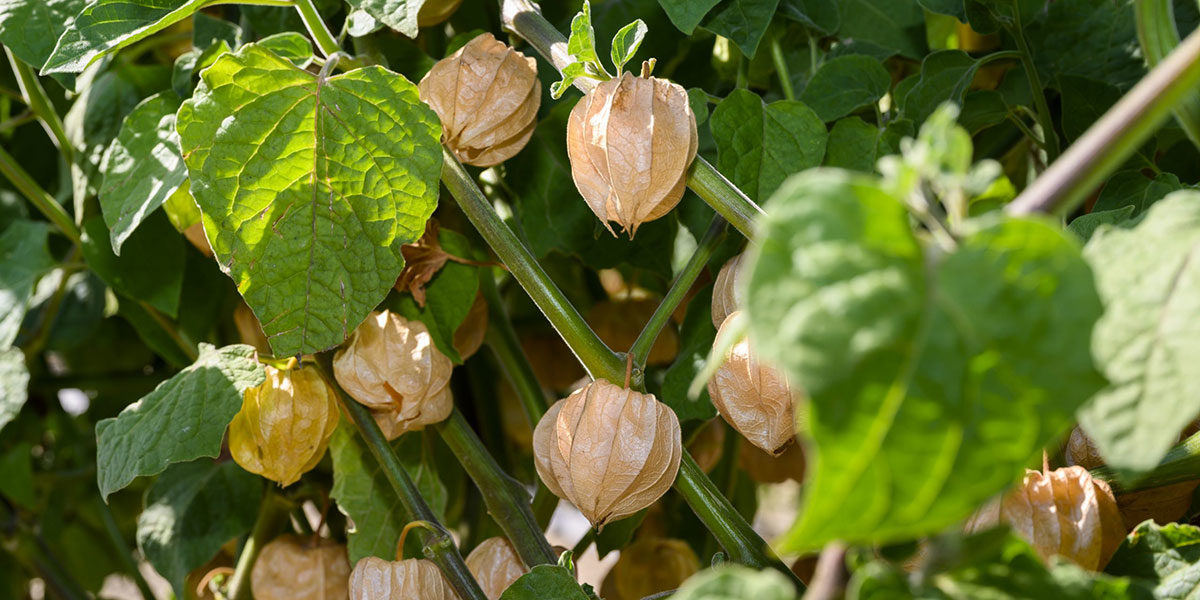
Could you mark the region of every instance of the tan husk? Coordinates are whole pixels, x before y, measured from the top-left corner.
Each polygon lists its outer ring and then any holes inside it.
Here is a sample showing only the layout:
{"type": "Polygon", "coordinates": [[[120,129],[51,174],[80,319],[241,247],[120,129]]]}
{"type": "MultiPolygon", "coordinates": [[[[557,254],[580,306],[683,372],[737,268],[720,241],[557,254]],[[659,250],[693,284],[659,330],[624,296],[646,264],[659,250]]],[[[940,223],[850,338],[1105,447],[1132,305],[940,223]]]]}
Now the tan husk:
{"type": "MultiPolygon", "coordinates": [[[[659,300],[651,298],[638,299],[604,300],[598,302],[588,311],[586,320],[595,332],[608,347],[619,350],[628,350],[641,332],[642,328],[658,307],[659,300]]],[[[679,344],[679,336],[673,326],[664,327],[652,346],[646,364],[653,366],[669,365],[678,354],[679,344]]]]}
{"type": "Polygon", "coordinates": [[[699,571],[699,560],[690,546],[682,540],[642,537],[621,551],[620,556],[612,571],[612,582],[620,598],[638,599],[679,587],[684,580],[699,571]]]}
{"type": "Polygon", "coordinates": [[[463,0],[424,0],[419,9],[417,19],[419,27],[427,27],[439,24],[445,21],[458,9],[463,0]]]}
{"type": "Polygon", "coordinates": [[[777,456],[769,454],[743,438],[739,450],[739,467],[747,473],[752,480],[761,483],[778,483],[791,479],[798,482],[803,482],[806,469],[806,462],[804,453],[799,443],[794,442],[786,445],[782,452],[777,456]]]}
{"type": "Polygon", "coordinates": [[[472,574],[489,600],[497,600],[504,591],[517,579],[527,571],[524,565],[509,542],[504,537],[493,537],[483,541],[466,557],[465,562],[468,569],[472,574]]]}
{"type": "Polygon", "coordinates": [[[1147,489],[1135,492],[1119,494],[1116,499],[1126,530],[1131,532],[1138,524],[1150,518],[1160,524],[1175,522],[1184,517],[1191,505],[1195,490],[1200,484],[1200,479],[1175,484],[1147,489]]]}
{"type": "Polygon", "coordinates": [[[687,170],[696,155],[698,140],[695,117],[689,105],[686,91],[679,85],[655,77],[637,77],[625,72],[621,77],[602,82],[576,104],[570,114],[567,129],[567,147],[574,183],[590,208],[612,233],[611,220],[633,235],[641,224],[664,216],[680,201],[684,190],[687,170]]]}
{"type": "Polygon", "coordinates": [[[335,394],[315,370],[303,367],[290,370],[280,370],[268,365],[265,369],[266,379],[261,385],[245,390],[241,409],[229,423],[228,443],[231,456],[242,468],[287,486],[298,481],[302,474],[314,468],[324,454],[330,437],[340,419],[335,394]]]}
{"type": "Polygon", "coordinates": [[[281,536],[264,546],[251,572],[251,590],[255,600],[344,600],[348,598],[348,577],[351,571],[345,546],[328,540],[320,539],[314,543],[291,534],[281,536]]]}
{"type": "Polygon", "coordinates": [[[695,433],[687,446],[688,451],[692,454],[693,458],[703,471],[709,472],[719,463],[724,451],[724,443],[726,436],[726,426],[718,419],[712,419],[702,426],[699,431],[695,433]]]}
{"type": "Polygon", "coordinates": [[[269,355],[271,351],[268,340],[257,318],[249,307],[243,302],[239,302],[234,311],[233,316],[235,325],[242,343],[253,346],[259,353],[269,355]]]}
{"type": "Polygon", "coordinates": [[[371,314],[353,333],[343,348],[338,351],[333,361],[335,378],[350,396],[371,409],[376,420],[389,439],[443,420],[450,414],[453,404],[449,384],[452,362],[436,348],[426,326],[419,321],[407,319],[388,310],[371,314]]]}
{"type": "Polygon", "coordinates": [[[1102,570],[1125,537],[1125,526],[1110,487],[1104,481],[1092,478],[1089,472],[1081,466],[1070,466],[1047,472],[1029,470],[1021,483],[999,501],[991,503],[976,513],[966,524],[966,531],[978,531],[1002,522],[1008,524],[1016,534],[1026,540],[1044,561],[1053,556],[1061,556],[1089,570],[1102,570]]]}
{"type": "Polygon", "coordinates": [[[785,376],[772,366],[761,363],[751,350],[748,339],[743,339],[731,348],[724,361],[708,382],[708,391],[714,405],[724,419],[754,445],[773,455],[779,455],[794,437],[797,425],[801,418],[795,411],[795,394],[785,376]]]}
{"type": "Polygon", "coordinates": [[[554,404],[539,422],[534,432],[533,444],[536,468],[541,479],[554,494],[572,503],[597,529],[611,521],[630,515],[655,502],[672,484],[678,471],[682,451],[679,422],[673,411],[650,394],[644,394],[615,385],[604,380],[596,380],[554,404]]]}
{"type": "Polygon", "coordinates": [[[460,600],[435,563],[424,559],[410,559],[392,562],[375,557],[366,557],[359,560],[350,574],[349,581],[350,599],[355,600],[460,600]]]}
{"type": "Polygon", "coordinates": [[[720,328],[728,316],[741,309],[744,283],[742,272],[742,268],[744,253],[735,256],[725,263],[721,268],[714,284],[711,307],[713,323],[714,327],[720,328]]]}
{"type": "Polygon", "coordinates": [[[466,316],[455,331],[452,342],[455,349],[464,361],[477,352],[482,345],[486,335],[488,326],[488,306],[481,293],[477,292],[476,296],[466,316]]]}
{"type": "Polygon", "coordinates": [[[541,84],[537,77],[537,64],[534,58],[526,56],[494,38],[491,33],[482,33],[453,54],[437,62],[418,84],[420,98],[438,114],[443,126],[443,141],[462,162],[481,167],[493,166],[517,154],[526,144],[532,135],[541,98],[541,84]]]}
{"type": "Polygon", "coordinates": [[[1104,461],[1093,441],[1078,426],[1072,429],[1064,451],[1064,458],[1069,465],[1078,465],[1090,470],[1105,465],[1104,461]]]}

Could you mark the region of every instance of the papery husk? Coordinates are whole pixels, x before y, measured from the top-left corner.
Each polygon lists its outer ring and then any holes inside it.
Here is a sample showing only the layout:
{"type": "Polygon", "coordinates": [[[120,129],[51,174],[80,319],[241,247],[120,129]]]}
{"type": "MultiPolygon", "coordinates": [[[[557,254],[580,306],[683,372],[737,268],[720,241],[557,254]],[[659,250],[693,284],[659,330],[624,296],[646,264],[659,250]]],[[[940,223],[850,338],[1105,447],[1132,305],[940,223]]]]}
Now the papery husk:
{"type": "Polygon", "coordinates": [[[1185,516],[1192,503],[1193,497],[1200,480],[1194,480],[1175,484],[1147,489],[1135,492],[1118,494],[1115,498],[1127,532],[1133,530],[1139,524],[1150,518],[1160,525],[1178,521],[1185,516]]]}
{"type": "Polygon", "coordinates": [[[461,600],[433,562],[423,559],[410,559],[398,561],[387,561],[373,556],[359,559],[349,577],[350,599],[355,600],[461,600]]]}
{"type": "Polygon", "coordinates": [[[643,537],[621,550],[620,557],[612,569],[613,583],[619,598],[639,599],[658,593],[678,588],[684,580],[699,571],[699,560],[690,546],[682,540],[643,537]]]}
{"type": "Polygon", "coordinates": [[[724,361],[708,382],[708,389],[711,400],[723,418],[749,441],[767,453],[778,456],[794,438],[797,425],[802,419],[796,412],[796,395],[784,374],[771,366],[760,362],[751,350],[748,339],[743,339],[731,348],[724,361]]]}
{"type": "Polygon", "coordinates": [[[1045,561],[1057,554],[1089,570],[1102,570],[1125,537],[1125,525],[1110,487],[1104,481],[1092,478],[1088,471],[1080,466],[1070,466],[1047,472],[1029,470],[1021,483],[1000,501],[999,518],[1030,544],[1045,561]]]}
{"type": "Polygon", "coordinates": [[[787,444],[780,454],[776,456],[766,452],[742,437],[738,455],[739,467],[747,473],[751,479],[759,483],[780,483],[789,479],[803,483],[806,470],[806,461],[804,453],[799,443],[794,442],[787,444]]]}
{"type": "Polygon", "coordinates": [[[567,148],[574,182],[589,207],[609,231],[613,231],[609,221],[615,222],[632,236],[641,224],[665,216],[682,198],[688,168],[695,157],[698,145],[696,122],[685,90],[679,85],[655,77],[638,77],[626,72],[621,77],[602,82],[576,104],[570,114],[567,129],[567,148]]]}
{"type": "Polygon", "coordinates": [[[711,307],[713,326],[719,329],[729,315],[739,310],[743,304],[743,289],[745,285],[742,266],[745,254],[741,253],[731,258],[722,266],[714,283],[711,307]]]}
{"type": "Polygon", "coordinates": [[[455,349],[464,361],[477,352],[482,345],[487,333],[488,323],[488,306],[481,293],[477,293],[474,300],[466,316],[455,331],[452,342],[455,349]]]}
{"type": "Polygon", "coordinates": [[[389,439],[443,420],[450,414],[454,404],[449,385],[452,362],[437,349],[426,326],[419,321],[407,319],[388,310],[371,314],[354,332],[334,358],[334,374],[338,382],[351,397],[371,409],[375,419],[389,439]]]}
{"type": "Polygon", "coordinates": [[[418,11],[417,22],[419,27],[428,27],[439,24],[445,21],[458,9],[463,0],[424,0],[418,11]]]}
{"type": "Polygon", "coordinates": [[[541,98],[541,84],[537,77],[537,64],[534,58],[526,56],[494,38],[491,33],[482,33],[453,54],[437,62],[418,84],[420,98],[438,114],[443,127],[443,141],[463,163],[481,167],[494,166],[515,155],[526,145],[532,135],[541,98]]]}
{"type": "MultiPolygon", "coordinates": [[[[620,351],[629,350],[645,325],[658,307],[659,300],[651,298],[637,299],[605,300],[598,302],[588,311],[586,320],[593,330],[608,347],[620,351]]],[[[673,327],[669,325],[663,328],[651,348],[646,365],[662,366],[671,364],[678,353],[679,347],[679,335],[673,327]]]]}
{"type": "Polygon", "coordinates": [[[1071,432],[1064,450],[1064,458],[1068,465],[1077,465],[1089,470],[1103,466],[1105,462],[1094,443],[1078,425],[1071,432]]]}
{"type": "Polygon", "coordinates": [[[339,413],[335,393],[315,370],[303,367],[290,370],[280,370],[268,365],[265,369],[266,379],[261,385],[245,390],[241,409],[230,422],[228,434],[229,450],[234,460],[244,469],[277,482],[282,486],[291,485],[320,461],[327,447],[328,441],[339,420],[339,413]]]}
{"type": "Polygon", "coordinates": [[[239,302],[233,313],[234,322],[242,343],[253,346],[260,354],[271,355],[271,350],[268,340],[257,318],[249,307],[243,302],[239,302]]]}
{"type": "Polygon", "coordinates": [[[726,436],[726,429],[723,423],[718,419],[714,419],[704,424],[701,428],[692,438],[687,447],[697,464],[706,473],[711,471],[719,462],[724,452],[724,444],[726,436]]]}
{"type": "Polygon", "coordinates": [[[280,536],[263,547],[251,573],[251,589],[255,600],[345,600],[349,597],[348,588],[348,578],[351,572],[346,546],[320,538],[314,543],[291,534],[280,536]]]}
{"type": "Polygon", "coordinates": [[[205,256],[210,258],[214,256],[214,251],[213,251],[205,233],[202,223],[196,222],[186,228],[183,232],[184,235],[193,246],[205,256]]]}
{"type": "Polygon", "coordinates": [[[533,443],[536,469],[542,480],[555,495],[572,503],[598,529],[607,523],[635,513],[659,499],[674,482],[682,453],[679,422],[673,411],[650,394],[644,394],[601,380],[597,380],[552,405],[535,428],[533,443]]]}
{"type": "Polygon", "coordinates": [[[579,361],[561,338],[551,330],[547,332],[530,332],[522,334],[521,346],[539,383],[549,391],[560,392],[569,389],[571,385],[586,374],[579,361]]]}
{"type": "Polygon", "coordinates": [[[527,572],[525,566],[507,539],[500,537],[493,537],[483,541],[466,557],[465,562],[468,569],[472,574],[489,600],[497,600],[506,589],[523,574],[527,572]]]}

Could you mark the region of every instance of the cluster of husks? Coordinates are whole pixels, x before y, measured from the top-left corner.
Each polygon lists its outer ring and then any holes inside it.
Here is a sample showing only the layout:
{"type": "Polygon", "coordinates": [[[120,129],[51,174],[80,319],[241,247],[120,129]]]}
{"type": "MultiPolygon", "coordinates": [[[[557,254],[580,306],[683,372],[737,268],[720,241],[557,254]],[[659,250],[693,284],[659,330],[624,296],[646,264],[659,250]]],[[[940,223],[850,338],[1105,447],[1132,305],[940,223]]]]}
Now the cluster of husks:
{"type": "Polygon", "coordinates": [[[639,393],[602,380],[596,380],[554,404],[540,421],[534,431],[533,444],[536,468],[542,480],[555,495],[572,503],[597,529],[613,520],[630,515],[655,502],[674,482],[682,454],[680,426],[675,413],[652,395],[639,393]]]}
{"type": "Polygon", "coordinates": [[[602,82],[576,104],[569,116],[567,131],[567,146],[574,182],[590,208],[612,233],[611,220],[633,235],[640,224],[665,216],[679,202],[684,191],[687,171],[696,154],[698,143],[696,120],[684,88],[667,80],[625,73],[618,78],[602,82]]]}
{"type": "Polygon", "coordinates": [[[366,557],[357,562],[349,578],[349,596],[351,600],[460,600],[435,563],[424,559],[411,559],[395,561],[388,561],[375,557],[366,557]]]}
{"type": "Polygon", "coordinates": [[[976,531],[990,527],[1000,522],[1006,523],[1044,559],[1057,555],[1068,559],[1086,569],[1098,570],[1104,567],[1125,537],[1125,527],[1110,487],[1104,481],[1095,479],[1081,466],[1071,466],[1047,472],[1029,470],[1020,484],[998,502],[985,507],[966,524],[967,531],[976,531]]]}
{"type": "Polygon", "coordinates": [[[491,33],[484,33],[473,39],[459,50],[435,64],[418,85],[420,98],[437,113],[442,123],[444,142],[462,162],[481,167],[495,166],[516,154],[528,143],[536,124],[536,115],[541,101],[541,84],[537,77],[536,60],[521,53],[494,38],[491,33]]]}
{"type": "Polygon", "coordinates": [[[699,558],[684,540],[649,537],[643,537],[621,550],[620,557],[604,581],[602,592],[607,600],[635,600],[677,588],[688,578],[700,570],[699,558]]]}
{"type": "Polygon", "coordinates": [[[264,546],[251,572],[251,590],[256,600],[345,600],[348,596],[348,578],[351,571],[345,546],[328,540],[319,539],[310,543],[294,535],[282,535],[264,546]]]}
{"type": "MultiPolygon", "coordinates": [[[[723,418],[749,441],[771,455],[778,456],[793,442],[797,425],[795,411],[794,393],[786,377],[772,366],[761,363],[754,355],[746,338],[731,347],[722,364],[709,381],[708,390],[713,403],[723,418]]],[[[727,319],[722,325],[722,331],[731,320],[727,319]]]]}
{"type": "Polygon", "coordinates": [[[474,577],[489,600],[498,600],[502,593],[515,581],[528,571],[507,539],[500,537],[493,537],[483,541],[466,557],[465,564],[474,577]]]}
{"type": "Polygon", "coordinates": [[[266,365],[266,379],[261,385],[245,390],[241,409],[229,424],[228,443],[232,457],[243,468],[286,486],[298,481],[302,474],[312,469],[324,455],[329,439],[339,420],[335,393],[315,370],[304,368],[282,370],[266,365]]]}
{"type": "Polygon", "coordinates": [[[420,429],[427,425],[442,421],[450,414],[453,404],[449,383],[452,367],[451,361],[435,347],[432,337],[424,324],[418,321],[410,321],[390,311],[370,315],[354,332],[333,360],[335,377],[346,392],[356,400],[371,409],[377,423],[390,440],[405,432],[420,429]]]}

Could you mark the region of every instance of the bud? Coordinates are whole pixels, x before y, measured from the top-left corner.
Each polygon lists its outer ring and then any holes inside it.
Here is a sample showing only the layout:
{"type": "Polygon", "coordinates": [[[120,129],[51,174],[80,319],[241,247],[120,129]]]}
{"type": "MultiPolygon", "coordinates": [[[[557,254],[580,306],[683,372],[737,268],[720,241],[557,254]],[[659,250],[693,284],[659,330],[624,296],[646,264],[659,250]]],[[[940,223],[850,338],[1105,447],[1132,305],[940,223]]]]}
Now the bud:
{"type": "Polygon", "coordinates": [[[722,266],[714,284],[711,308],[714,327],[720,328],[729,315],[739,310],[744,304],[743,297],[744,279],[742,266],[744,262],[745,252],[733,257],[722,266]]]}
{"type": "MultiPolygon", "coordinates": [[[[643,326],[650,318],[658,307],[658,300],[650,298],[641,299],[605,300],[596,303],[588,312],[586,320],[601,340],[611,348],[621,351],[628,350],[640,334],[643,326]]],[[[669,365],[678,353],[679,345],[679,336],[675,329],[669,326],[663,328],[652,347],[646,364],[657,366],[669,365]]]]}
{"type": "Polygon", "coordinates": [[[340,418],[334,392],[315,370],[304,368],[282,370],[265,366],[266,379],[262,384],[244,391],[243,406],[229,424],[228,443],[232,457],[242,468],[287,486],[298,481],[301,475],[315,467],[324,454],[330,437],[340,418]]]}
{"type": "Polygon", "coordinates": [[[541,101],[541,84],[537,77],[536,60],[514,50],[488,33],[479,35],[453,54],[437,62],[418,84],[420,98],[437,113],[442,123],[444,142],[462,162],[481,167],[489,167],[501,163],[519,152],[529,140],[536,125],[536,115],[541,101]]]}
{"type": "Polygon", "coordinates": [[[723,418],[749,441],[768,453],[778,456],[794,438],[798,419],[794,412],[794,394],[785,376],[773,367],[760,363],[751,351],[748,339],[743,339],[731,348],[724,361],[708,382],[708,390],[713,403],[723,418]]]}
{"type": "Polygon", "coordinates": [[[1044,561],[1057,554],[1089,570],[1102,570],[1125,537],[1125,527],[1111,489],[1106,482],[1092,478],[1089,472],[1081,466],[1071,466],[1047,472],[1029,470],[1021,483],[998,502],[993,502],[976,513],[965,525],[967,531],[978,531],[1002,522],[1010,526],[1016,534],[1026,540],[1044,561]]]}
{"type": "Polygon", "coordinates": [[[787,444],[781,454],[777,456],[769,454],[743,438],[739,450],[739,466],[755,481],[761,483],[779,483],[789,479],[799,482],[803,482],[806,469],[805,455],[799,443],[787,444]]]}
{"type": "Polygon", "coordinates": [[[455,331],[452,342],[455,349],[464,361],[475,353],[481,347],[487,332],[488,324],[488,306],[481,293],[477,293],[468,313],[455,331]]]}
{"type": "Polygon", "coordinates": [[[674,539],[642,538],[621,550],[619,559],[612,569],[613,583],[620,598],[638,599],[677,588],[689,577],[699,571],[699,561],[694,551],[685,541],[674,539]]]}
{"type": "Polygon", "coordinates": [[[524,565],[509,542],[504,537],[493,537],[483,541],[468,555],[465,561],[467,567],[479,584],[486,597],[490,600],[498,600],[502,593],[515,581],[527,571],[524,565]]]}
{"type": "Polygon", "coordinates": [[[447,418],[454,407],[449,385],[452,362],[436,348],[427,327],[419,321],[407,319],[387,310],[369,316],[354,332],[333,361],[335,378],[349,395],[372,410],[376,420],[387,437],[392,439],[407,431],[418,430],[429,424],[437,423],[447,418]]]}
{"type": "Polygon", "coordinates": [[[371,556],[359,560],[350,574],[349,581],[349,596],[351,600],[460,600],[435,563],[424,559],[410,559],[391,562],[371,556]]]}
{"type": "Polygon", "coordinates": [[[345,600],[348,596],[347,578],[351,572],[345,545],[322,539],[313,544],[294,535],[282,535],[264,546],[251,572],[251,590],[255,600],[345,600]]]}
{"type": "Polygon", "coordinates": [[[609,221],[615,222],[633,236],[639,225],[666,215],[680,200],[684,191],[687,171],[697,152],[698,140],[696,122],[683,87],[665,80],[647,76],[637,77],[625,72],[621,77],[602,82],[575,105],[569,117],[567,129],[567,148],[574,181],[581,195],[609,231],[613,231],[609,221]]]}
{"type": "Polygon", "coordinates": [[[598,529],[609,522],[632,514],[654,503],[672,484],[677,473],[682,452],[679,422],[673,411],[650,394],[644,394],[615,385],[604,380],[596,380],[553,405],[535,427],[533,444],[536,468],[541,479],[555,495],[572,503],[598,529]]]}
{"type": "Polygon", "coordinates": [[[458,8],[461,4],[463,0],[425,0],[421,5],[418,11],[417,20],[419,27],[427,27],[439,24],[447,20],[458,8]]]}

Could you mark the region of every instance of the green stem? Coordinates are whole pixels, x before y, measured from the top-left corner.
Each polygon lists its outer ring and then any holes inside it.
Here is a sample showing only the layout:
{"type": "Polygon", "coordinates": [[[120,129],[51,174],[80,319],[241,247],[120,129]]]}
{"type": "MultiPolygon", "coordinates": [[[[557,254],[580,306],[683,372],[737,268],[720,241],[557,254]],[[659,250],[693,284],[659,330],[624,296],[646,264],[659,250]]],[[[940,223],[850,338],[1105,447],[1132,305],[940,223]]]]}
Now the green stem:
{"type": "Polygon", "coordinates": [[[289,513],[292,507],[290,502],[269,488],[263,497],[257,517],[251,533],[243,546],[227,588],[227,597],[231,600],[249,600],[251,596],[251,574],[254,565],[264,546],[282,531],[289,517],[289,513]]]}
{"type": "Polygon", "coordinates": [[[155,600],[155,597],[144,577],[141,573],[135,560],[131,549],[124,538],[108,504],[96,496],[96,503],[102,521],[120,561],[137,586],[144,600],[155,600]]]}
{"type": "MultiPolygon", "coordinates": [[[[1010,36],[1014,38],[1020,53],[1020,58],[1030,86],[1035,105],[1043,131],[1048,163],[1052,163],[1058,158],[1060,151],[1059,139],[1054,129],[1053,119],[1046,100],[1044,89],[1032,57],[1032,53],[1025,37],[1021,23],[1021,18],[1019,12],[1015,15],[1014,22],[1007,27],[1010,36]]],[[[1014,2],[1014,11],[1019,10],[1014,2]]]]}
{"type": "Polygon", "coordinates": [[[784,96],[786,100],[795,100],[795,95],[791,80],[789,71],[778,36],[774,36],[771,40],[770,49],[775,68],[782,90],[784,96]]]}
{"type": "MultiPolygon", "coordinates": [[[[708,204],[748,238],[752,237],[754,230],[753,221],[764,214],[763,210],[703,158],[697,155],[691,166],[688,174],[687,185],[708,204]]],[[[503,25],[527,41],[559,71],[575,61],[567,52],[567,39],[541,15],[538,8],[529,0],[500,0],[503,25]]],[[[575,80],[574,85],[587,94],[598,83],[593,79],[582,77],[575,80]]]]}
{"type": "MultiPolygon", "coordinates": [[[[1180,42],[1172,3],[1168,0],[1136,0],[1134,7],[1139,41],[1149,67],[1153,68],[1169,54],[1180,42]]],[[[1200,148],[1200,93],[1193,92],[1175,107],[1174,116],[1193,144],[1200,148]]]]}
{"type": "Polygon", "coordinates": [[[1200,433],[1192,435],[1167,453],[1157,466],[1130,485],[1122,486],[1117,473],[1106,466],[1090,470],[1094,477],[1108,481],[1115,493],[1127,493],[1200,479],[1200,433]]]}
{"type": "Polygon", "coordinates": [[[81,237],[80,230],[61,205],[34,180],[18,163],[15,158],[2,148],[0,148],[0,173],[50,221],[77,246],[81,246],[81,237]]]}
{"type": "Polygon", "coordinates": [[[339,63],[346,69],[354,69],[362,66],[357,60],[345,54],[336,38],[328,28],[315,5],[313,0],[292,0],[301,18],[316,44],[326,58],[332,58],[340,55],[339,63]]]}
{"type": "Polygon", "coordinates": [[[481,275],[480,288],[489,310],[488,331],[485,340],[495,355],[507,377],[514,388],[532,428],[536,427],[537,423],[548,408],[547,400],[532,368],[520,345],[520,341],[499,295],[495,281],[490,270],[485,270],[481,275]]]}
{"type": "Polygon", "coordinates": [[[542,564],[556,564],[557,557],[538,524],[530,508],[530,497],[520,483],[503,472],[459,411],[455,409],[449,418],[434,427],[481,492],[489,513],[504,532],[525,564],[530,567],[542,564]]]}
{"type": "Polygon", "coordinates": [[[45,130],[69,164],[73,163],[74,149],[69,140],[62,121],[49,98],[37,75],[29,65],[15,57],[9,48],[5,47],[5,52],[16,77],[25,102],[41,122],[45,130]]]}
{"type": "Polygon", "coordinates": [[[462,165],[452,153],[443,149],[444,159],[442,180],[464,213],[548,319],[588,371],[592,378],[602,378],[611,381],[624,381],[624,360],[608,348],[595,334],[580,314],[544,271],[530,252],[504,223],[462,165]]]}
{"type": "Polygon", "coordinates": [[[1005,209],[1011,214],[1020,215],[1043,212],[1060,214],[1070,212],[1131,155],[1160,127],[1179,103],[1192,95],[1200,80],[1200,30],[1193,33],[1094,124],[1056,161],[1005,209]]]}
{"type": "Polygon", "coordinates": [[[164,332],[177,346],[190,361],[194,362],[199,357],[197,347],[184,340],[176,324],[171,321],[157,309],[148,303],[142,300],[136,301],[147,314],[164,332]]]}
{"type": "MultiPolygon", "coordinates": [[[[706,268],[708,261],[716,247],[723,238],[727,222],[718,215],[713,218],[708,229],[700,241],[697,248],[688,262],[678,274],[663,299],[634,342],[629,351],[634,357],[634,363],[639,367],[644,367],[655,341],[689,291],[701,272],[706,268]]],[[[642,375],[639,371],[633,379],[640,381],[642,375]]]]}
{"type": "Polygon", "coordinates": [[[418,528],[413,534],[420,536],[425,557],[438,566],[461,600],[488,600],[468,569],[450,534],[437,518],[403,467],[391,446],[371,414],[370,410],[349,397],[332,375],[332,351],[317,354],[317,363],[327,383],[336,391],[343,406],[399,499],[401,513],[406,521],[424,521],[430,526],[418,528]]]}

